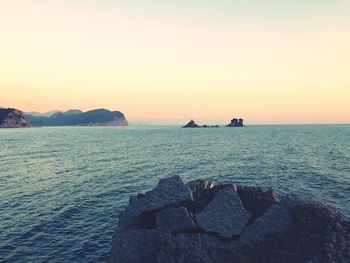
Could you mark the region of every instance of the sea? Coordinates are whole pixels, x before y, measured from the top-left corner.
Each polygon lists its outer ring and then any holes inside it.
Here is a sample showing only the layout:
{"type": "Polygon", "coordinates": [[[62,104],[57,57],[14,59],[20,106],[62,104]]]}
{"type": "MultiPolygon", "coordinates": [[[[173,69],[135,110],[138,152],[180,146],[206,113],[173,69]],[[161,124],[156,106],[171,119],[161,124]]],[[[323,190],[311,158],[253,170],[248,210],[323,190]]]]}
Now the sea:
{"type": "Polygon", "coordinates": [[[346,215],[350,215],[350,125],[249,125],[243,128],[229,128],[183,129],[179,126],[84,127],[58,127],[15,129],[0,129],[0,262],[103,262],[107,260],[113,234],[118,228],[117,214],[127,205],[129,196],[150,190],[155,186],[160,178],[176,175],[180,175],[184,182],[199,178],[207,178],[217,183],[231,182],[236,184],[261,186],[265,189],[273,186],[281,198],[290,192],[303,196],[311,196],[336,207],[346,215]]]}

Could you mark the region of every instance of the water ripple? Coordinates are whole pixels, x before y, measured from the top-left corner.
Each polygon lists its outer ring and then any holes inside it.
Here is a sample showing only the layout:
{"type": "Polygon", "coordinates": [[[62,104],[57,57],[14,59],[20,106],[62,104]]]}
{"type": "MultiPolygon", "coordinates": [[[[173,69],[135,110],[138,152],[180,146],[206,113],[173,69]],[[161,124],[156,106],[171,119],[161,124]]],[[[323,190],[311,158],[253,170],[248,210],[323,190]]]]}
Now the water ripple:
{"type": "Polygon", "coordinates": [[[333,205],[350,215],[350,125],[296,125],[294,126],[253,126],[242,129],[181,129],[177,127],[132,127],[126,128],[104,127],[69,127],[34,129],[0,130],[0,234],[0,262],[106,262],[112,236],[117,227],[117,213],[126,206],[129,196],[149,190],[163,177],[178,174],[185,180],[201,177],[223,182],[230,181],[239,184],[260,185],[265,188],[274,186],[281,195],[291,191],[304,195],[312,195],[333,205]]]}

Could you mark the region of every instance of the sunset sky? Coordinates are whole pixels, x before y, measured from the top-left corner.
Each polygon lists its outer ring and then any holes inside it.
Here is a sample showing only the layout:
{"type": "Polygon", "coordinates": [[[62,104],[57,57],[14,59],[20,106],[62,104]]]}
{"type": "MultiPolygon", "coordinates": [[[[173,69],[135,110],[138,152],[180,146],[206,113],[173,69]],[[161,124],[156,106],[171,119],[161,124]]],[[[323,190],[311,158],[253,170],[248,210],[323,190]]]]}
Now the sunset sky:
{"type": "Polygon", "coordinates": [[[249,123],[350,123],[350,0],[178,0],[174,1],[160,0],[94,0],[57,1],[51,0],[1,0],[0,5],[0,106],[17,108],[26,111],[38,111],[43,112],[55,109],[64,110],[75,108],[86,110],[97,108],[104,108],[123,111],[130,122],[158,122],[181,123],[193,118],[199,122],[225,123],[233,117],[242,117],[249,123]]]}

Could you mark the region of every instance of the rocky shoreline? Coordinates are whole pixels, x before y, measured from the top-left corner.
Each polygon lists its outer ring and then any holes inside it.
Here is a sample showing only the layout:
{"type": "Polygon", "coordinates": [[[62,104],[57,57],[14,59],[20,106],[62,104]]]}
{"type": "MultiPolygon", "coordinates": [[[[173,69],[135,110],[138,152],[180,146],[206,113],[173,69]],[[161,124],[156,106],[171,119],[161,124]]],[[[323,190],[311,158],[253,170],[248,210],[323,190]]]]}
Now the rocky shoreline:
{"type": "Polygon", "coordinates": [[[119,215],[119,228],[113,238],[109,262],[138,263],[168,262],[175,263],[195,262],[199,263],[244,262],[288,262],[292,263],[305,262],[350,262],[350,220],[334,208],[312,199],[304,199],[291,195],[278,199],[275,191],[271,189],[264,191],[259,187],[245,186],[239,186],[232,184],[215,185],[203,179],[194,180],[184,184],[179,176],[174,176],[169,178],[161,179],[154,189],[145,193],[130,197],[129,204],[119,215]]]}

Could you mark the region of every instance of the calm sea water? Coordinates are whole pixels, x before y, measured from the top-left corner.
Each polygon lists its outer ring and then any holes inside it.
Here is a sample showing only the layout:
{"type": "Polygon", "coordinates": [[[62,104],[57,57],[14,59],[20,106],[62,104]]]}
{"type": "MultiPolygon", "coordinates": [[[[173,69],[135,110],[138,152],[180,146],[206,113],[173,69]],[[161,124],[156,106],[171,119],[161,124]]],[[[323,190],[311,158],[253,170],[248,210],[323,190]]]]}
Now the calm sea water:
{"type": "Polygon", "coordinates": [[[312,195],[334,205],[350,216],[350,125],[287,125],[285,126],[250,126],[242,128],[196,129],[183,129],[171,126],[145,127],[77,127],[14,129],[0,129],[0,262],[102,262],[106,260],[109,250],[112,236],[117,227],[117,214],[126,205],[129,195],[151,189],[160,178],[176,174],[180,174],[185,181],[200,177],[210,178],[216,181],[231,181],[238,184],[274,186],[281,195],[291,191],[304,195],[312,195]]]}

